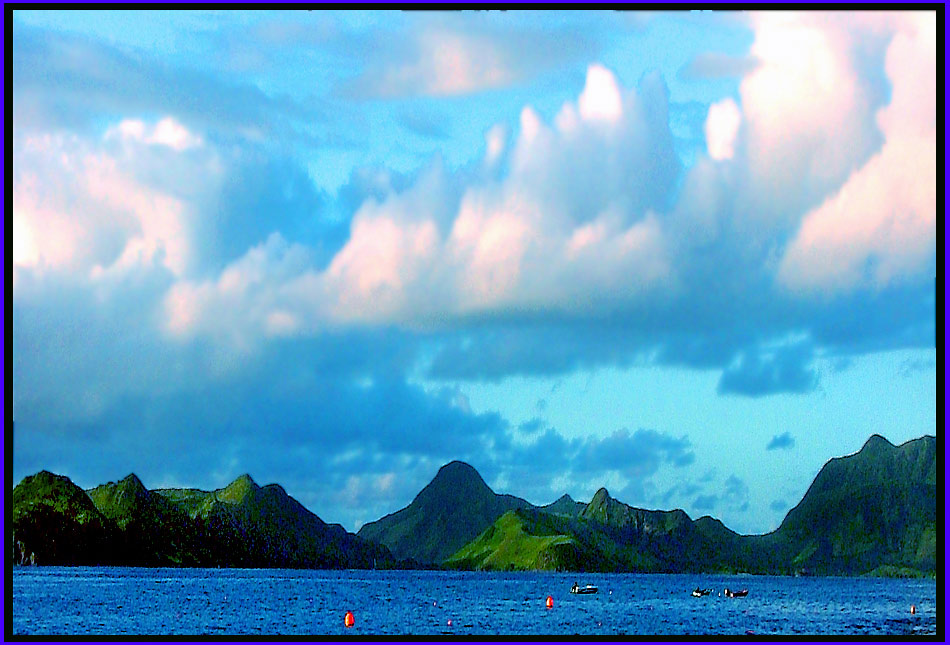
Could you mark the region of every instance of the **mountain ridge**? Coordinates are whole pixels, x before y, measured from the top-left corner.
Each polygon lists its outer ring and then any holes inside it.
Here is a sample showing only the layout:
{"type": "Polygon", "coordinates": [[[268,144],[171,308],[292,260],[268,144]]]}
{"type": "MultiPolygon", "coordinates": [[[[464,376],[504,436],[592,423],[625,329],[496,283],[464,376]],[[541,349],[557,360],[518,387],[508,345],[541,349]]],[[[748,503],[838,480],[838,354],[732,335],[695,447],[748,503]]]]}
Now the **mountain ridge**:
{"type": "Polygon", "coordinates": [[[586,505],[566,495],[543,507],[514,496],[494,493],[474,467],[457,460],[444,465],[409,505],[361,528],[355,535],[314,515],[277,484],[258,485],[247,473],[222,488],[211,491],[189,488],[148,490],[135,474],[83,491],[65,477],[45,471],[24,478],[14,489],[14,564],[121,564],[141,566],[231,566],[328,568],[421,567],[627,571],[698,571],[853,575],[892,571],[934,574],[936,561],[936,436],[926,436],[895,446],[879,435],[872,435],[858,452],[826,461],[799,503],[790,510],[777,530],[763,535],[739,535],[708,514],[693,521],[683,509],[649,510],[626,505],[601,487],[586,505]]]}

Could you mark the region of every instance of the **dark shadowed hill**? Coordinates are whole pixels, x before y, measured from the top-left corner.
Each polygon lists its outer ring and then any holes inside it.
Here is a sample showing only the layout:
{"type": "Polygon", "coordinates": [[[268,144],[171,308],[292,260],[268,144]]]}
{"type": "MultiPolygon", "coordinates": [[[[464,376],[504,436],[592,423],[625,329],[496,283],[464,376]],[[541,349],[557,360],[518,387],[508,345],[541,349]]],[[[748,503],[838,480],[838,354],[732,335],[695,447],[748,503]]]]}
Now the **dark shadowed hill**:
{"type": "Polygon", "coordinates": [[[895,446],[879,435],[873,435],[857,454],[830,460],[821,470],[799,504],[790,511],[774,536],[775,545],[785,549],[792,568],[813,573],[863,573],[882,566],[927,571],[935,571],[937,494],[936,487],[936,437],[927,436],[895,446]]]}
{"type": "Polygon", "coordinates": [[[277,484],[260,487],[247,475],[242,475],[226,487],[212,492],[193,489],[169,489],[149,491],[134,474],[84,492],[68,479],[45,471],[24,479],[14,490],[14,563],[21,564],[32,560],[40,564],[100,564],[154,566],[205,566],[316,568],[390,568],[398,565],[387,548],[364,540],[336,525],[328,525],[292,498],[277,484]]]}
{"type": "Polygon", "coordinates": [[[53,565],[79,564],[88,565],[109,563],[113,556],[116,539],[116,526],[102,515],[85,492],[67,478],[45,471],[24,478],[13,490],[13,563],[53,565]]]}

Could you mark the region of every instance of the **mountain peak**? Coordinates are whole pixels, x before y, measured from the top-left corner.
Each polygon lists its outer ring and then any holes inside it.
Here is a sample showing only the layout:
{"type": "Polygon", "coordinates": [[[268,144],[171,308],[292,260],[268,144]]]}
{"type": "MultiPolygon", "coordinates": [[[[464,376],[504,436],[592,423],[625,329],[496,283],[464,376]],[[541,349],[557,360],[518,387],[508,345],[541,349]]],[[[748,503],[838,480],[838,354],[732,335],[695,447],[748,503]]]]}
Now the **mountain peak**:
{"type": "Polygon", "coordinates": [[[600,505],[611,500],[609,493],[606,488],[602,487],[595,493],[590,503],[592,505],[600,505]]]}
{"type": "Polygon", "coordinates": [[[888,448],[894,448],[895,446],[885,438],[878,434],[872,434],[861,449],[861,453],[867,450],[872,451],[876,451],[888,448]]]}
{"type": "Polygon", "coordinates": [[[141,480],[133,473],[131,473],[117,483],[123,487],[136,492],[141,492],[147,490],[141,480]]]}
{"type": "Polygon", "coordinates": [[[254,481],[249,474],[245,473],[237,478],[225,488],[218,491],[217,498],[223,501],[231,503],[237,503],[244,500],[251,493],[259,489],[259,487],[254,481]]]}
{"type": "Polygon", "coordinates": [[[475,468],[469,464],[465,462],[457,460],[453,460],[440,468],[436,476],[436,479],[442,476],[474,476],[480,479],[481,477],[475,468]]]}
{"type": "Polygon", "coordinates": [[[490,489],[476,469],[467,463],[459,461],[453,461],[441,467],[431,482],[420,492],[420,496],[427,491],[431,493],[447,494],[454,498],[463,498],[467,495],[494,496],[494,492],[490,489]]]}

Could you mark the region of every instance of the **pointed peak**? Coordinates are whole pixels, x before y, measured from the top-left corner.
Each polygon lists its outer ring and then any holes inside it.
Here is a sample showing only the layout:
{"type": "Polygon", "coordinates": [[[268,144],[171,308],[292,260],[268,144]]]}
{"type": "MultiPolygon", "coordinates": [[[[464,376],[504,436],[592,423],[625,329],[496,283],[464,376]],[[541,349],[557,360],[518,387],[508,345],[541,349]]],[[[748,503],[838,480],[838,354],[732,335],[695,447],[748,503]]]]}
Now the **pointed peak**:
{"type": "Polygon", "coordinates": [[[565,493],[559,498],[557,499],[555,503],[574,503],[573,499],[569,494],[565,493]]]}
{"type": "Polygon", "coordinates": [[[130,474],[121,480],[120,480],[119,484],[134,490],[146,490],[145,486],[141,481],[134,473],[130,473],[130,474]]]}
{"type": "Polygon", "coordinates": [[[225,488],[218,491],[217,498],[223,501],[233,503],[242,501],[246,496],[259,489],[259,487],[254,481],[249,474],[245,473],[237,478],[225,488]]]}
{"type": "Polygon", "coordinates": [[[590,503],[593,504],[596,502],[599,504],[612,499],[609,494],[606,488],[601,487],[595,494],[590,503]]]}

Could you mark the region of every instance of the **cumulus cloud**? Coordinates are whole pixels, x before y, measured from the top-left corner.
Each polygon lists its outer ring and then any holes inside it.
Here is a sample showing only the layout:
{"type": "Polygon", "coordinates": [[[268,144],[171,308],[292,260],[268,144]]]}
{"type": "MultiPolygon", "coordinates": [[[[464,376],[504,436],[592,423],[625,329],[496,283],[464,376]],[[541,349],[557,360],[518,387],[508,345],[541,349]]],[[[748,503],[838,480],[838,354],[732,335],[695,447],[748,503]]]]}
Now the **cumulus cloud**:
{"type": "Polygon", "coordinates": [[[891,81],[891,101],[877,113],[877,122],[885,138],[883,147],[851,175],[839,189],[819,206],[805,215],[798,233],[788,246],[779,269],[779,279],[791,289],[798,291],[853,289],[868,286],[876,288],[917,275],[935,272],[937,199],[936,88],[936,17],[922,12],[908,17],[887,48],[885,69],[891,81]]]}
{"type": "MultiPolygon", "coordinates": [[[[485,132],[484,148],[461,170],[435,162],[415,173],[379,167],[358,168],[332,201],[290,151],[326,141],[307,126],[325,117],[321,110],[242,83],[184,71],[77,37],[18,28],[14,42],[13,298],[18,468],[55,467],[92,440],[134,468],[191,483],[190,472],[230,472],[235,462],[264,480],[282,481],[314,504],[379,503],[421,487],[391,480],[401,468],[420,473],[453,458],[470,458],[488,476],[514,478],[518,470],[550,463],[537,492],[550,491],[555,471],[636,487],[664,468],[685,468],[694,457],[688,440],[656,430],[620,430],[608,436],[573,439],[539,422],[515,430],[496,417],[474,414],[458,391],[423,392],[406,381],[409,373],[452,382],[655,362],[722,371],[717,391],[750,397],[816,389],[815,355],[842,361],[863,352],[934,345],[936,246],[936,29],[933,14],[881,14],[765,14],[751,19],[755,37],[748,59],[718,62],[742,74],[737,97],[677,112],[691,127],[672,125],[667,88],[658,74],[646,74],[633,89],[597,62],[560,109],[526,107],[485,132]],[[344,497],[321,493],[308,472],[346,465],[332,484],[344,497]],[[676,137],[707,143],[688,170],[680,166],[676,137]],[[265,444],[287,445],[300,471],[279,472],[287,457],[265,444]]],[[[514,39],[486,29],[461,34],[449,20],[371,50],[351,90],[364,96],[456,95],[496,88],[543,73],[561,55],[577,60],[587,45],[557,53],[559,32],[514,39]]],[[[696,500],[741,509],[749,491],[737,480],[696,500]]],[[[438,118],[403,119],[403,126],[439,137],[438,118]]],[[[89,470],[92,484],[125,474],[89,470]]]]}
{"type": "MultiPolygon", "coordinates": [[[[191,215],[185,201],[178,195],[159,189],[139,180],[125,165],[123,152],[109,150],[77,138],[60,135],[27,135],[18,141],[14,153],[17,164],[14,174],[13,217],[16,233],[13,255],[14,266],[38,270],[100,272],[141,263],[159,262],[180,276],[192,261],[193,251],[187,228],[191,215]]],[[[194,167],[194,160],[184,160],[194,167]]]]}
{"type": "Polygon", "coordinates": [[[705,125],[707,148],[710,157],[715,160],[723,160],[733,158],[735,141],[739,130],[741,115],[739,108],[731,98],[727,98],[710,106],[705,125]]]}

